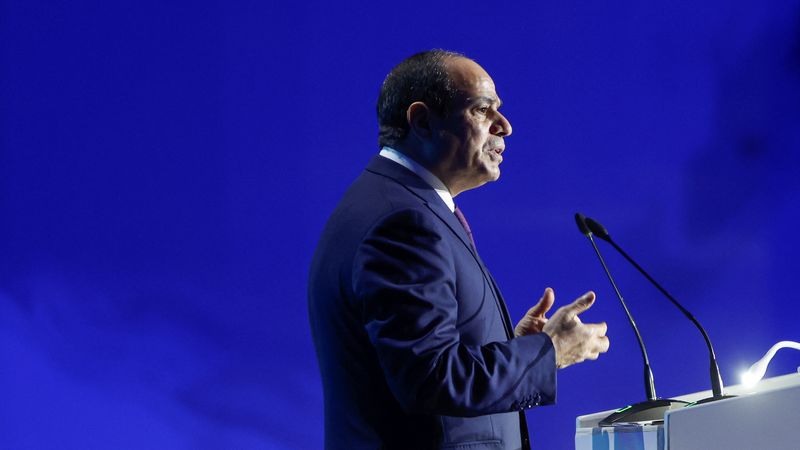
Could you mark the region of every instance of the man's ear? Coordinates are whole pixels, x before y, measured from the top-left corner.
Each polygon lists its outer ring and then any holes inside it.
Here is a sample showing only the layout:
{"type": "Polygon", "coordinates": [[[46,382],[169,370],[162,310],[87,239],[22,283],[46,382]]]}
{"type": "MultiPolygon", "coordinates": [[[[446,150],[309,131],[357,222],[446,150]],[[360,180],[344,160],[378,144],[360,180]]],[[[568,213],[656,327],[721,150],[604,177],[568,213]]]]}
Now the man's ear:
{"type": "Polygon", "coordinates": [[[431,127],[432,112],[425,103],[417,101],[411,104],[406,111],[407,121],[409,125],[409,132],[417,136],[421,140],[428,140],[432,134],[431,127]]]}

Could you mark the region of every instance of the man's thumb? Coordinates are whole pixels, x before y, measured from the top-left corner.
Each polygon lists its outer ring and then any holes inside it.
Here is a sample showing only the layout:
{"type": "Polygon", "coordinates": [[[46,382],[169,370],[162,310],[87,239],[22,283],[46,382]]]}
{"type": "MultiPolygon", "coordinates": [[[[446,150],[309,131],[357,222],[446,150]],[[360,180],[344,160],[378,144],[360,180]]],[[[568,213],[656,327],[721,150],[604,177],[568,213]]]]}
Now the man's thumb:
{"type": "Polygon", "coordinates": [[[540,299],[528,312],[528,314],[533,316],[542,317],[548,312],[553,305],[554,301],[554,294],[551,288],[546,288],[544,294],[540,299]]]}

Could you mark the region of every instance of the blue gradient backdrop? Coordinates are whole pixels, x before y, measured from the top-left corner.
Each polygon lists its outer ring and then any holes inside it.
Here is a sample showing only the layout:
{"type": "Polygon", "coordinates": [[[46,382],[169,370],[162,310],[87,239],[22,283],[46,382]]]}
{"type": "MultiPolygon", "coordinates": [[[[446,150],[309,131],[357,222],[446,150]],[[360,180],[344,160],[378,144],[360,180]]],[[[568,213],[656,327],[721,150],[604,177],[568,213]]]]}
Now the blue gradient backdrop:
{"type": "MultiPolygon", "coordinates": [[[[577,210],[603,221],[618,241],[697,315],[714,339],[724,377],[729,384],[778,339],[800,340],[796,322],[800,195],[800,11],[799,1],[617,2],[413,2],[409,3],[94,1],[5,1],[0,9],[0,448],[320,448],[322,441],[321,386],[306,319],[306,273],[319,232],[342,192],[377,150],[374,105],[381,80],[394,64],[418,50],[440,47],[464,52],[478,60],[494,77],[513,127],[500,181],[457,198],[471,220],[481,252],[501,285],[513,316],[518,317],[551,285],[561,304],[592,288],[600,298],[583,320],[608,322],[612,350],[601,358],[560,372],[558,405],[528,412],[536,448],[571,449],[575,416],[643,399],[640,362],[633,336],[586,240],[576,231],[572,217],[577,210]]],[[[648,343],[660,396],[671,396],[708,388],[707,363],[699,334],[606,245],[606,255],[648,343]]],[[[800,357],[780,352],[768,375],[794,372],[800,357]]]]}

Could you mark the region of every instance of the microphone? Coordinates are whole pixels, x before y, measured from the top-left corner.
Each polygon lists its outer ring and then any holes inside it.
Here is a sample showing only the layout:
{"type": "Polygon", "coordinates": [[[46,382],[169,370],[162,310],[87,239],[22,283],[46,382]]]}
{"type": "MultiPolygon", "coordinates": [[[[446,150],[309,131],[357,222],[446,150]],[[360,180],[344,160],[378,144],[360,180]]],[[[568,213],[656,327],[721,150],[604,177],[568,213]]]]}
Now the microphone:
{"type": "Polygon", "coordinates": [[[653,375],[644,343],[638,328],[615,282],[612,277],[592,236],[594,231],[589,227],[588,219],[580,213],[575,213],[575,220],[580,232],[589,239],[612,286],[623,308],[636,336],[643,360],[644,366],[644,383],[647,400],[621,408],[617,410],[599,422],[600,427],[631,422],[652,422],[663,421],[665,412],[679,405],[687,404],[687,402],[671,399],[659,399],[656,394],[653,375]]]}
{"type": "Polygon", "coordinates": [[[699,404],[735,396],[724,394],[724,387],[714,351],[709,336],[698,320],[655,280],[616,243],[612,239],[606,228],[596,221],[590,218],[585,218],[585,224],[588,230],[599,238],[609,243],[651,283],[675,306],[695,325],[702,335],[708,349],[710,365],[710,377],[712,389],[712,397],[696,401],[699,404]]]}

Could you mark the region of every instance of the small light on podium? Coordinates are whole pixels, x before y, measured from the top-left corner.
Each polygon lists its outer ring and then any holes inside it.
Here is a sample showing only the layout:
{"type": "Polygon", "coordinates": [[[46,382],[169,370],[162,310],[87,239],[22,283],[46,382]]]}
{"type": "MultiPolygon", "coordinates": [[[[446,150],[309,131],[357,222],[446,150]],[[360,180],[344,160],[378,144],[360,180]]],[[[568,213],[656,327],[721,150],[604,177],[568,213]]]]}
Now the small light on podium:
{"type": "Polygon", "coordinates": [[[742,373],[741,378],[742,384],[747,387],[753,387],[763,378],[770,362],[775,355],[777,351],[783,348],[792,348],[800,351],[800,343],[792,341],[780,341],[771,347],[763,357],[752,365],[748,370],[742,373]]]}

